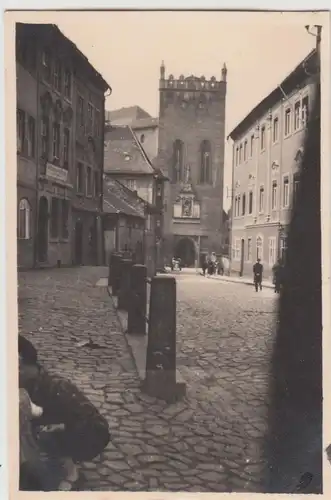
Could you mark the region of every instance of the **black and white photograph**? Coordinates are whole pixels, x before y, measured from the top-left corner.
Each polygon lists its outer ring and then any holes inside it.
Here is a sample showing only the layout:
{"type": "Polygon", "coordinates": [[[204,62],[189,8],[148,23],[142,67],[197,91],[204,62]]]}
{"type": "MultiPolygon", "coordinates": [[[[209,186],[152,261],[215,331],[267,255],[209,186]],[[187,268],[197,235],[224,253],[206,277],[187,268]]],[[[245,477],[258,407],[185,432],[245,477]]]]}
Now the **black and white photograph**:
{"type": "Polygon", "coordinates": [[[20,448],[11,452],[17,466],[16,491],[47,492],[51,491],[323,494],[323,462],[330,449],[323,439],[322,302],[322,221],[326,214],[322,206],[321,113],[328,103],[321,77],[331,68],[325,63],[330,21],[328,12],[275,12],[135,10],[77,11],[9,11],[5,14],[14,42],[5,84],[16,97],[8,110],[16,127],[16,199],[11,201],[17,265],[17,318],[12,316],[13,331],[9,334],[18,372],[13,393],[19,422],[13,431],[20,448]]]}

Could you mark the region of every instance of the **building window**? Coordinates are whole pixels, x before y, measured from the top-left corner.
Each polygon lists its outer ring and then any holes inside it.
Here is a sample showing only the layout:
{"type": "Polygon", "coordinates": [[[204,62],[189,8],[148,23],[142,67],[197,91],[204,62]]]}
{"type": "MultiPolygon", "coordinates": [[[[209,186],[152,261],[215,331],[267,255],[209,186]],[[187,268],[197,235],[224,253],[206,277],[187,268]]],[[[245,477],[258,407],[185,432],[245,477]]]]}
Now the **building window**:
{"type": "Polygon", "coordinates": [[[242,216],[244,216],[246,211],[246,194],[244,193],[242,197],[242,216]]]}
{"type": "Polygon", "coordinates": [[[99,110],[95,110],[95,135],[97,138],[100,137],[101,133],[100,132],[100,112],[99,110]]]}
{"type": "Polygon", "coordinates": [[[140,138],[140,142],[143,143],[144,143],[145,139],[145,135],[143,134],[141,134],[140,138]]]}
{"type": "Polygon", "coordinates": [[[303,98],[302,103],[302,111],[301,109],[302,117],[302,126],[305,127],[307,126],[309,115],[309,110],[308,105],[309,103],[308,96],[307,96],[303,98]]]}
{"type": "Polygon", "coordinates": [[[285,112],[285,137],[286,137],[290,134],[291,130],[291,110],[289,107],[285,112]]]}
{"type": "Polygon", "coordinates": [[[283,179],[283,207],[286,208],[289,206],[289,177],[287,176],[286,175],[283,179]]]}
{"type": "Polygon", "coordinates": [[[63,164],[64,168],[68,169],[69,161],[70,140],[70,130],[67,128],[64,129],[63,146],[63,164]]]}
{"type": "Polygon", "coordinates": [[[31,210],[30,205],[27,199],[21,199],[19,203],[18,229],[18,238],[21,239],[30,239],[31,235],[31,210]]]}
{"type": "Polygon", "coordinates": [[[69,201],[64,199],[62,201],[62,209],[61,213],[62,217],[62,222],[61,235],[63,239],[68,239],[69,237],[69,231],[68,227],[69,221],[69,201]]]}
{"type": "Polygon", "coordinates": [[[54,67],[53,80],[55,89],[59,92],[61,92],[62,88],[62,72],[61,63],[59,59],[57,58],[54,63],[54,67]]]}
{"type": "Polygon", "coordinates": [[[240,144],[239,151],[239,161],[240,165],[242,161],[242,156],[243,146],[244,145],[240,144]]]}
{"type": "Polygon", "coordinates": [[[270,237],[269,240],[269,265],[272,266],[275,264],[277,255],[276,254],[276,238],[274,237],[270,237]]]}
{"type": "Polygon", "coordinates": [[[273,143],[276,143],[278,141],[279,135],[279,121],[278,117],[275,117],[273,121],[273,143]]]}
{"type": "Polygon", "coordinates": [[[43,117],[41,121],[41,151],[42,157],[46,158],[48,157],[49,149],[49,119],[45,117],[43,117]]]}
{"type": "Polygon", "coordinates": [[[27,153],[29,157],[34,158],[35,156],[35,120],[33,117],[29,117],[28,120],[28,125],[27,146],[27,153]]]}
{"type": "Polygon", "coordinates": [[[247,144],[248,146],[247,140],[245,140],[244,145],[244,161],[248,160],[247,159],[247,144]]]}
{"type": "Polygon", "coordinates": [[[261,151],[264,151],[266,146],[265,139],[265,133],[266,129],[264,124],[261,128],[260,143],[261,151]]]}
{"type": "Polygon", "coordinates": [[[49,49],[44,49],[42,53],[42,68],[43,68],[42,72],[44,80],[48,82],[51,82],[51,53],[49,49]]]}
{"type": "Polygon", "coordinates": [[[184,145],[182,141],[180,140],[176,140],[173,145],[173,177],[172,175],[173,182],[177,182],[182,180],[183,176],[183,149],[184,145]]]}
{"type": "Polygon", "coordinates": [[[239,148],[237,145],[236,150],[236,166],[238,166],[239,162],[239,148]]]}
{"type": "Polygon", "coordinates": [[[248,238],[247,243],[247,261],[251,262],[252,260],[252,239],[250,238],[248,238]]]}
{"type": "Polygon", "coordinates": [[[299,190],[300,182],[300,178],[299,173],[295,173],[294,175],[293,182],[293,206],[297,201],[297,199],[299,190]]]}
{"type": "Polygon", "coordinates": [[[56,123],[54,123],[53,126],[53,159],[59,159],[60,155],[60,125],[56,123]]]}
{"type": "Polygon", "coordinates": [[[92,172],[90,167],[87,167],[86,187],[86,192],[87,196],[93,195],[92,194],[92,172]]]}
{"type": "Polygon", "coordinates": [[[71,100],[72,85],[71,74],[70,70],[68,69],[66,69],[64,73],[64,94],[67,99],[71,100]]]}
{"type": "Polygon", "coordinates": [[[84,124],[84,100],[82,96],[78,96],[77,101],[77,111],[78,121],[77,119],[79,126],[85,125],[84,124]]]}
{"type": "Polygon", "coordinates": [[[277,181],[273,181],[272,186],[272,210],[276,210],[277,206],[277,181]]]}
{"type": "Polygon", "coordinates": [[[98,197],[100,194],[100,184],[99,182],[100,176],[98,171],[95,171],[94,174],[94,193],[95,197],[98,197]]]}
{"type": "Polygon", "coordinates": [[[93,107],[91,103],[88,103],[88,132],[91,133],[92,133],[93,127],[93,107]]]}
{"type": "Polygon", "coordinates": [[[136,180],[132,179],[128,179],[126,182],[126,186],[132,191],[136,191],[137,189],[136,180]]]}
{"type": "Polygon", "coordinates": [[[57,198],[52,197],[51,207],[50,228],[52,238],[57,238],[59,235],[59,214],[60,200],[57,198]]]}
{"type": "Polygon", "coordinates": [[[261,237],[259,235],[256,239],[256,258],[261,260],[262,262],[263,260],[263,241],[261,237]]]}
{"type": "Polygon", "coordinates": [[[21,110],[18,109],[17,112],[17,152],[19,153],[23,153],[24,151],[25,135],[25,112],[21,110]]]}
{"type": "Polygon", "coordinates": [[[265,187],[261,186],[259,192],[259,211],[261,214],[264,210],[264,188],[265,187]]]}
{"type": "Polygon", "coordinates": [[[77,192],[82,194],[84,190],[84,167],[82,163],[78,161],[77,166],[77,180],[76,178],[77,184],[77,192]]]}
{"type": "Polygon", "coordinates": [[[300,101],[299,101],[295,103],[294,110],[294,131],[296,131],[300,129],[300,124],[301,120],[300,113],[301,110],[300,105],[300,101]]]}
{"type": "Polygon", "coordinates": [[[211,145],[209,141],[208,140],[204,140],[201,144],[201,154],[200,177],[200,183],[203,184],[209,184],[211,181],[211,145]]]}
{"type": "Polygon", "coordinates": [[[249,206],[248,211],[249,209],[249,214],[252,214],[253,210],[253,193],[251,190],[249,193],[249,206]]]}
{"type": "Polygon", "coordinates": [[[233,256],[234,260],[240,261],[240,250],[241,252],[240,244],[240,240],[236,238],[234,243],[233,254],[232,252],[233,256]]]}
{"type": "Polygon", "coordinates": [[[250,141],[250,157],[252,157],[254,152],[254,135],[252,135],[250,141]]]}

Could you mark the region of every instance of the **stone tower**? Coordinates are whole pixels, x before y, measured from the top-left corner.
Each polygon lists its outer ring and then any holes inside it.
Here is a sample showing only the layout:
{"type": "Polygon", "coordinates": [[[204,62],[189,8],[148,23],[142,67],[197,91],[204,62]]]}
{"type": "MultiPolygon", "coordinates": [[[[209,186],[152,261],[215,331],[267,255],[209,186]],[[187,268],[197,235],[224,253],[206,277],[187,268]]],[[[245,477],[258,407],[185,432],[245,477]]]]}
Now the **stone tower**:
{"type": "Polygon", "coordinates": [[[221,235],[223,208],[223,183],[225,132],[225,107],[227,70],[225,64],[221,70],[222,78],[218,81],[214,76],[207,80],[204,76],[198,77],[193,76],[185,77],[181,75],[177,80],[172,74],[166,79],[164,62],[160,69],[159,93],[160,97],[159,121],[158,160],[160,167],[169,179],[164,189],[163,252],[166,263],[175,255],[181,258],[184,265],[190,266],[199,265],[204,254],[212,251],[219,252],[221,245],[221,235]]]}

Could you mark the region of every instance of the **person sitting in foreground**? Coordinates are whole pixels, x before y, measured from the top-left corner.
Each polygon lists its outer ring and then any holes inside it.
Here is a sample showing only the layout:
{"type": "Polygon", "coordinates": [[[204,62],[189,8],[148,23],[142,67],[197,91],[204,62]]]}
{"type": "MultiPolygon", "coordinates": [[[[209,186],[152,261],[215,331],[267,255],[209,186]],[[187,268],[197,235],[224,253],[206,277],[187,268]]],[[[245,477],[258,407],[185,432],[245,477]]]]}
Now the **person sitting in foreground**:
{"type": "Polygon", "coordinates": [[[39,436],[39,446],[49,455],[53,457],[60,457],[65,459],[67,474],[59,489],[70,490],[74,488],[79,479],[78,471],[76,466],[77,462],[91,461],[103,451],[108,444],[110,439],[109,427],[106,420],[84,394],[71,382],[59,376],[49,374],[38,362],[37,352],[33,345],[24,337],[20,334],[19,339],[20,371],[19,378],[20,387],[27,391],[33,403],[43,408],[43,414],[35,420],[36,425],[43,426],[56,425],[52,432],[41,432],[39,436]]]}

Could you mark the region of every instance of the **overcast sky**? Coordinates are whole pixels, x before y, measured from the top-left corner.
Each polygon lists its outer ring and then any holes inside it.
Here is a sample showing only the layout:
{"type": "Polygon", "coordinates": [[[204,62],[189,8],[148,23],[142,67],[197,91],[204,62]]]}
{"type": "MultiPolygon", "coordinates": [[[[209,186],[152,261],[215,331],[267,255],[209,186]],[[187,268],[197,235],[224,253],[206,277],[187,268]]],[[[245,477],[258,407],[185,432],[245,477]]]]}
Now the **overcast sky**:
{"type": "MultiPolygon", "coordinates": [[[[305,24],[317,22],[316,14],[294,13],[241,13],[219,12],[108,12],[56,13],[49,13],[50,22],[54,22],[80,49],[111,86],[113,91],[105,103],[108,110],[138,104],[152,115],[157,117],[159,104],[158,85],[160,63],[164,59],[167,75],[173,73],[176,78],[181,74],[221,78],[221,69],[225,61],[228,68],[226,114],[226,129],[227,135],[242,118],[294,68],[315,45],[315,38],[306,32],[305,24]]],[[[227,144],[226,149],[224,189],[231,184],[231,145],[227,144]]]]}

